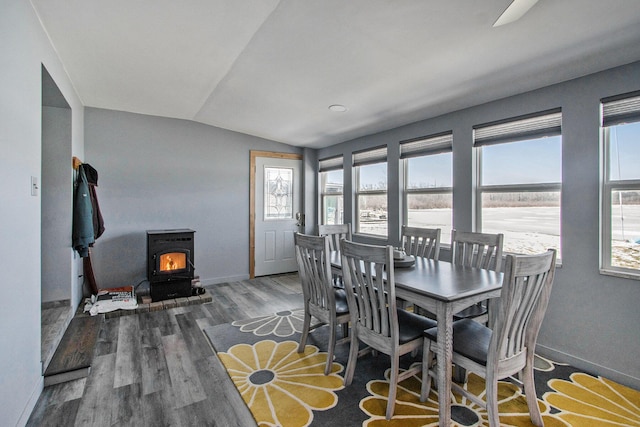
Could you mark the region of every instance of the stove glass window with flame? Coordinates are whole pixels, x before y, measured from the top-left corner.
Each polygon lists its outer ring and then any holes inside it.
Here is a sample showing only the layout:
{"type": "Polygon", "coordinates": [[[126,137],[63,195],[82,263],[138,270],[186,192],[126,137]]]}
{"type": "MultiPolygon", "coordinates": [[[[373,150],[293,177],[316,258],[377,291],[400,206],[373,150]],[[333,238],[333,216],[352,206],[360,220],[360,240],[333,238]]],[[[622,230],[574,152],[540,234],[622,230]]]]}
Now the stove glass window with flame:
{"type": "Polygon", "coordinates": [[[184,252],[171,252],[159,255],[158,269],[160,273],[175,273],[176,271],[180,271],[187,270],[187,264],[188,254],[184,252]]]}

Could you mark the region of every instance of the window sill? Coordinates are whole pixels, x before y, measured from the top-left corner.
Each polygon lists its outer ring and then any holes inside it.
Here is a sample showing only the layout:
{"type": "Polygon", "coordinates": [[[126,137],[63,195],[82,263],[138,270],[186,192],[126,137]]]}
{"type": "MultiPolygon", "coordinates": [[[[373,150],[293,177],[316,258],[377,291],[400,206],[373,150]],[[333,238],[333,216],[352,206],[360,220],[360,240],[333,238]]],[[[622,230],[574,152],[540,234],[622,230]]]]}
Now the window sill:
{"type": "Polygon", "coordinates": [[[600,274],[603,275],[610,276],[627,279],[636,280],[640,280],[640,270],[638,273],[626,272],[615,270],[614,270],[603,268],[600,269],[600,274]]]}
{"type": "Polygon", "coordinates": [[[388,237],[379,235],[371,234],[356,232],[355,234],[354,232],[354,237],[356,236],[362,239],[367,240],[371,240],[385,242],[385,245],[388,240],[388,237]]]}

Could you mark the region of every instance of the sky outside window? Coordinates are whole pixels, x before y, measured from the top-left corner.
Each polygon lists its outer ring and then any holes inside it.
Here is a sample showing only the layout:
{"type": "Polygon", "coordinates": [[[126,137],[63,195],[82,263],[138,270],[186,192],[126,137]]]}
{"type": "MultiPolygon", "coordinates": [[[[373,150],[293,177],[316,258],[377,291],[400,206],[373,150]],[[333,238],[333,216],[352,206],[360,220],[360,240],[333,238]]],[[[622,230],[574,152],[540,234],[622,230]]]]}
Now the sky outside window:
{"type": "Polygon", "coordinates": [[[359,190],[386,190],[387,186],[387,164],[386,163],[378,163],[367,165],[359,166],[359,190]]]}
{"type": "Polygon", "coordinates": [[[552,137],[544,138],[484,146],[482,150],[482,185],[500,185],[523,184],[554,183],[562,182],[562,173],[561,166],[562,152],[561,135],[552,137]]]}
{"type": "Polygon", "coordinates": [[[610,180],[629,180],[640,179],[640,122],[620,125],[610,127],[610,180]]]}
{"type": "Polygon", "coordinates": [[[452,166],[451,161],[452,153],[445,153],[409,158],[408,161],[408,169],[409,173],[407,187],[408,189],[422,188],[452,187],[452,166]]]}

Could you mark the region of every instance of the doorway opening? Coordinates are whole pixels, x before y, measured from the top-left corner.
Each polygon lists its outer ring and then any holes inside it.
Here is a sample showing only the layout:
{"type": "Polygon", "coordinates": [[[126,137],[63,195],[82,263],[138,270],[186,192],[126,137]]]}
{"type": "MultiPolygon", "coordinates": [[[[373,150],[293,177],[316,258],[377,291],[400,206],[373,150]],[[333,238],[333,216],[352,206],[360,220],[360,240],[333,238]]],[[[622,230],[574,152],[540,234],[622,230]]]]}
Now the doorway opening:
{"type": "Polygon", "coordinates": [[[41,119],[41,171],[40,184],[41,210],[41,359],[44,373],[64,333],[74,314],[73,275],[73,254],[70,240],[72,223],[73,174],[71,165],[72,151],[72,119],[71,108],[51,76],[43,64],[41,75],[42,92],[41,119]]]}
{"type": "Polygon", "coordinates": [[[250,222],[249,269],[250,277],[284,273],[297,270],[294,249],[293,236],[296,231],[302,231],[304,224],[302,188],[302,155],[291,153],[283,153],[260,151],[250,151],[250,222]]]}

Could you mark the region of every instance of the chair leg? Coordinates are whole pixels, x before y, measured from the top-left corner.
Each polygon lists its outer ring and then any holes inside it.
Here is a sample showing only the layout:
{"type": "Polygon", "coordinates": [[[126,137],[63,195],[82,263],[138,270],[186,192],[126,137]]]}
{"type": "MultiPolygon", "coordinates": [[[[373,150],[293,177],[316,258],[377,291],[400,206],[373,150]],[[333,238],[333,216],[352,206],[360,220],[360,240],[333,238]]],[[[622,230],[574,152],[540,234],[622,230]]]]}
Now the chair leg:
{"type": "Polygon", "coordinates": [[[524,387],[525,395],[532,423],[537,426],[542,426],[544,425],[537,401],[535,388],[533,364],[533,356],[530,359],[528,358],[527,364],[521,373],[522,373],[521,377],[524,387]]]}
{"type": "Polygon", "coordinates": [[[356,364],[358,356],[359,344],[355,328],[352,328],[349,355],[344,377],[344,385],[349,386],[352,382],[356,364]]]}
{"type": "Polygon", "coordinates": [[[342,323],[341,326],[343,334],[343,338],[348,338],[349,336],[349,322],[344,322],[346,323],[342,323]]]}
{"type": "Polygon", "coordinates": [[[453,368],[453,380],[458,383],[462,383],[462,384],[466,383],[466,369],[463,368],[456,365],[453,368]]]}
{"type": "Polygon", "coordinates": [[[305,347],[307,338],[309,333],[311,319],[311,315],[309,314],[308,310],[305,309],[305,313],[304,318],[302,334],[300,340],[300,341],[297,352],[299,353],[303,352],[305,347]]]}
{"type": "Polygon", "coordinates": [[[431,352],[430,341],[425,338],[423,345],[422,375],[422,380],[420,400],[421,402],[425,402],[428,398],[431,388],[431,376],[429,372],[433,362],[433,353],[431,352]]]}
{"type": "Polygon", "coordinates": [[[391,372],[390,377],[388,401],[386,411],[386,420],[390,420],[393,416],[395,405],[398,384],[399,368],[399,356],[395,354],[391,356],[391,372]]]}
{"type": "Polygon", "coordinates": [[[329,323],[329,340],[328,349],[327,360],[325,368],[325,375],[328,375],[330,373],[333,361],[333,357],[335,349],[336,341],[336,329],[335,320],[329,323]]]}
{"type": "Polygon", "coordinates": [[[486,403],[488,415],[489,427],[499,427],[500,423],[499,422],[498,397],[497,389],[498,385],[496,380],[492,380],[486,379],[486,403]]]}

